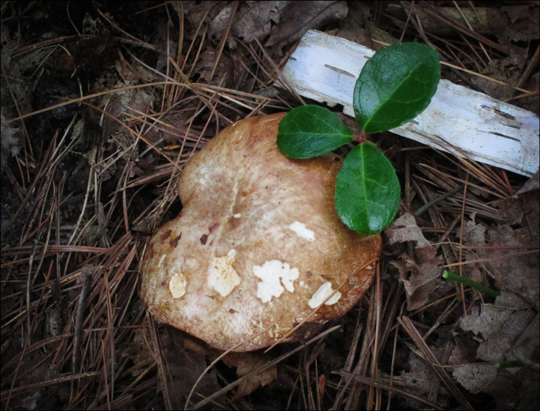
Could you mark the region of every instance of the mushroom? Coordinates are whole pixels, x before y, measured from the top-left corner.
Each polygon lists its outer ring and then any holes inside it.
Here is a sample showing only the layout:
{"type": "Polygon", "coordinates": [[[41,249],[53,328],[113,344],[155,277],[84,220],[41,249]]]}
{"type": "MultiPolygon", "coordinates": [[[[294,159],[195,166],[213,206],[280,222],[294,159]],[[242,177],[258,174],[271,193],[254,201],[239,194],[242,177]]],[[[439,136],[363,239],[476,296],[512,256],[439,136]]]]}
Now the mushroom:
{"type": "Polygon", "coordinates": [[[279,123],[285,114],[280,113],[263,117],[254,117],[239,121],[219,133],[187,162],[180,179],[179,194],[183,207],[179,216],[162,226],[149,241],[142,264],[141,296],[151,314],[160,322],[169,324],[205,341],[212,347],[223,350],[250,351],[268,346],[280,340],[293,342],[295,334],[287,335],[296,325],[306,320],[321,323],[341,316],[354,306],[371,284],[374,271],[373,261],[380,257],[381,235],[363,236],[347,228],[340,220],[334,206],[335,180],[342,163],[340,156],[331,153],[307,160],[293,160],[281,154],[276,144],[279,123]]]}

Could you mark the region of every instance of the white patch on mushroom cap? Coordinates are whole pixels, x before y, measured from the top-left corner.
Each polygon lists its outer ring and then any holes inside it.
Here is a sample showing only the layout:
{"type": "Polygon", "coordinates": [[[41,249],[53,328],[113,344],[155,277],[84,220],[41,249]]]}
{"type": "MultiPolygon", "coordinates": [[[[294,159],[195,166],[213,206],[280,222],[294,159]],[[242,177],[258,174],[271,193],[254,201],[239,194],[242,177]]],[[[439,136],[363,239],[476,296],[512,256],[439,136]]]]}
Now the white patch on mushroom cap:
{"type": "Polygon", "coordinates": [[[305,224],[296,221],[290,225],[289,228],[301,237],[309,241],[313,241],[315,240],[315,236],[314,232],[306,228],[305,224]]]}
{"type": "MultiPolygon", "coordinates": [[[[315,308],[319,306],[333,293],[332,286],[331,282],[324,282],[312,296],[308,303],[311,308],[315,308]]],[[[341,293],[338,291],[327,301],[326,301],[325,305],[332,305],[338,302],[341,297],[341,293]]]]}
{"type": "Polygon", "coordinates": [[[234,213],[233,217],[239,219],[237,218],[241,218],[241,214],[239,213],[235,214],[234,213]]]}
{"type": "Polygon", "coordinates": [[[207,283],[210,288],[216,291],[223,296],[229,295],[238,284],[240,284],[241,280],[239,276],[232,266],[236,256],[236,250],[231,249],[226,256],[220,257],[213,257],[213,258],[209,266],[207,278],[207,283]]]}
{"type": "Polygon", "coordinates": [[[293,281],[299,277],[299,270],[296,268],[291,268],[289,264],[275,260],[273,260],[264,262],[263,266],[253,266],[253,271],[254,275],[262,280],[258,285],[257,296],[263,302],[268,302],[274,297],[279,297],[283,292],[285,287],[288,291],[293,292],[294,288],[293,281]]]}
{"type": "Polygon", "coordinates": [[[184,296],[187,290],[187,281],[182,273],[175,273],[171,278],[169,284],[169,289],[174,299],[180,298],[184,296]]]}

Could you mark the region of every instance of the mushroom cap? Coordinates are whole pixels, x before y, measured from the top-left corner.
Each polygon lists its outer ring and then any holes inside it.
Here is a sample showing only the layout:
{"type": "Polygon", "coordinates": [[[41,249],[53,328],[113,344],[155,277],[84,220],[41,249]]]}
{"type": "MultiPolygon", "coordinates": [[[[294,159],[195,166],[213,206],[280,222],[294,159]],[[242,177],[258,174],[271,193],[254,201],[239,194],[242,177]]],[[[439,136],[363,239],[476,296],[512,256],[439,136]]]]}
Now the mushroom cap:
{"type": "MultiPolygon", "coordinates": [[[[279,123],[286,113],[280,113],[263,117],[248,118],[231,125],[218,134],[188,161],[180,178],[179,193],[183,208],[179,216],[162,226],[152,238],[146,250],[142,266],[141,296],[151,314],[160,322],[169,324],[205,341],[214,348],[227,350],[244,341],[235,351],[251,351],[271,345],[308,317],[315,309],[319,309],[308,321],[322,323],[345,314],[361,297],[370,285],[374,272],[373,260],[379,258],[381,247],[381,235],[363,236],[347,228],[338,217],[334,204],[335,180],[342,163],[341,157],[331,153],[307,160],[293,160],[281,154],[276,144],[279,123]],[[340,286],[339,291],[324,304],[324,300],[340,286]]],[[[283,341],[292,341],[296,337],[292,335],[283,341]]]]}

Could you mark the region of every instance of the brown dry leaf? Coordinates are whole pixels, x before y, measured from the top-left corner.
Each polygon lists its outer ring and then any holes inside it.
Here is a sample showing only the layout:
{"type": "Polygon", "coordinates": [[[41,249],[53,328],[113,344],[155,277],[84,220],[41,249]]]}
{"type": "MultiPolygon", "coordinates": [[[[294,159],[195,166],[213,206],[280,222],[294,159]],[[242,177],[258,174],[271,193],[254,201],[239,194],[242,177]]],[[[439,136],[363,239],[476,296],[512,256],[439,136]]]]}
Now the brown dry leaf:
{"type": "Polygon", "coordinates": [[[454,349],[449,363],[457,364],[453,371],[453,375],[459,383],[473,394],[482,392],[493,396],[496,402],[496,409],[516,409],[515,399],[527,395],[528,385],[523,383],[523,379],[531,378],[531,370],[524,368],[515,368],[508,370],[495,368],[494,362],[517,359],[511,349],[515,341],[523,334],[523,330],[530,328],[531,318],[535,316],[534,312],[528,309],[528,305],[515,295],[503,291],[494,304],[484,304],[480,307],[473,307],[471,315],[463,318],[460,325],[463,330],[471,331],[476,335],[474,339],[479,342],[478,348],[475,355],[476,359],[488,361],[488,363],[466,364],[470,359],[474,344],[471,339],[467,344],[466,337],[461,338],[460,350],[454,349]],[[517,393],[518,388],[523,394],[517,393]]]}
{"type": "MultiPolygon", "coordinates": [[[[531,178],[523,187],[521,192],[515,197],[502,200],[495,202],[493,205],[499,209],[499,218],[509,225],[514,226],[519,225],[516,230],[515,234],[505,240],[511,241],[508,245],[538,246],[540,241],[539,236],[539,228],[540,224],[539,213],[540,199],[539,192],[535,185],[538,185],[538,171],[535,177],[531,178]]],[[[504,244],[504,239],[499,239],[496,230],[490,230],[489,235],[490,240],[494,243],[504,244]]],[[[500,228],[506,231],[508,230],[502,226],[500,228]]],[[[508,237],[505,233],[504,237],[508,237]]]]}
{"type": "MultiPolygon", "coordinates": [[[[149,128],[145,136],[150,142],[155,143],[162,140],[164,145],[169,145],[181,143],[186,138],[197,141],[198,137],[197,133],[192,129],[188,128],[189,120],[193,113],[191,110],[186,110],[174,111],[172,110],[165,114],[149,128]]],[[[193,146],[193,144],[188,141],[186,145],[189,146],[193,146]]]]}
{"type": "MultiPolygon", "coordinates": [[[[486,245],[486,228],[483,224],[478,224],[471,220],[470,220],[465,223],[463,234],[463,246],[474,246],[474,249],[466,250],[464,252],[464,260],[468,261],[472,261],[486,257],[485,249],[478,247],[486,245]]],[[[486,286],[490,286],[486,271],[483,267],[482,263],[476,263],[472,264],[466,264],[463,268],[465,273],[464,275],[472,280],[480,283],[486,286]]]]}
{"type": "Polygon", "coordinates": [[[37,400],[39,400],[42,396],[41,391],[36,391],[33,395],[25,397],[20,403],[21,407],[27,410],[32,410],[36,409],[37,404],[37,400]]]}
{"type": "Polygon", "coordinates": [[[279,52],[283,45],[294,42],[299,39],[310,29],[317,28],[332,21],[339,20],[346,17],[348,10],[347,5],[345,1],[319,1],[315,2],[309,1],[294,1],[281,11],[282,17],[280,23],[272,28],[272,34],[265,44],[266,47],[275,46],[279,52]]]}
{"type": "MultiPolygon", "coordinates": [[[[515,101],[515,104],[520,107],[535,113],[537,117],[540,117],[540,100],[537,95],[533,95],[525,98],[521,98],[515,101]]],[[[535,74],[531,75],[528,79],[524,84],[522,88],[526,90],[538,90],[540,87],[540,72],[537,71],[535,74]]]]}
{"type": "Polygon", "coordinates": [[[489,9],[488,14],[490,21],[497,22],[499,27],[501,28],[499,38],[506,37],[513,41],[530,41],[539,38],[539,15],[537,7],[530,7],[526,5],[518,6],[506,6],[499,9],[495,8],[489,9]]]}
{"type": "Polygon", "coordinates": [[[519,54],[521,58],[513,57],[507,57],[503,59],[492,59],[481,73],[491,78],[502,81],[508,85],[504,85],[481,77],[479,77],[474,81],[485,90],[488,95],[499,100],[504,100],[514,96],[514,86],[516,86],[520,78],[522,70],[522,65],[526,56],[526,50],[518,47],[510,47],[516,52],[513,54],[519,54]]]}
{"type": "MultiPolygon", "coordinates": [[[[481,391],[488,394],[495,398],[496,404],[495,410],[511,410],[516,409],[515,398],[519,398],[516,392],[520,384],[515,384],[513,376],[509,370],[501,369],[502,370],[497,370],[495,378],[481,391]]],[[[483,377],[479,376],[477,377],[481,378],[483,377]]]]}
{"type": "Polygon", "coordinates": [[[373,50],[377,51],[385,47],[381,43],[393,44],[400,41],[390,34],[373,23],[373,19],[371,7],[367,2],[349,2],[347,5],[349,9],[347,17],[340,21],[338,29],[329,30],[325,33],[350,40],[355,43],[363,45],[373,50]]]}
{"type": "MultiPolygon", "coordinates": [[[[210,359],[216,356],[216,350],[210,349],[192,337],[185,333],[172,327],[164,327],[164,331],[162,337],[163,349],[163,353],[169,368],[171,380],[173,384],[173,388],[172,392],[176,394],[178,404],[184,405],[182,402],[190,391],[199,377],[204,373],[203,377],[197,386],[195,392],[207,397],[221,388],[218,383],[215,369],[206,372],[207,365],[206,358],[210,359]]],[[[218,398],[214,400],[223,405],[224,405],[224,398],[218,398]]]]}
{"type": "Polygon", "coordinates": [[[417,247],[422,248],[431,246],[428,240],[426,240],[420,228],[419,228],[413,215],[406,213],[393,222],[385,231],[385,233],[388,238],[388,243],[393,244],[397,242],[413,241],[417,242],[417,247]]]}
{"type": "Polygon", "coordinates": [[[208,11],[207,20],[208,18],[211,22],[222,9],[225,2],[219,1],[204,1],[200,2],[192,1],[185,1],[180,6],[180,2],[175,2],[171,3],[178,13],[180,11],[182,6],[185,18],[194,31],[208,11]]]}
{"type": "MultiPolygon", "coordinates": [[[[240,378],[265,365],[269,360],[269,356],[262,354],[256,354],[248,352],[242,353],[231,353],[223,358],[223,362],[228,366],[237,368],[237,375],[240,378]]],[[[277,379],[277,367],[274,366],[247,379],[245,379],[240,383],[236,392],[231,400],[233,402],[250,394],[260,386],[264,386],[277,379]]]]}
{"type": "MultiPolygon", "coordinates": [[[[538,273],[539,271],[539,253],[520,255],[507,258],[500,258],[502,255],[515,253],[522,250],[508,249],[491,249],[485,251],[488,257],[499,258],[490,262],[492,269],[492,273],[495,279],[497,288],[511,291],[527,302],[531,306],[538,310],[539,306],[539,289],[540,285],[538,273]]],[[[501,246],[514,246],[525,245],[530,246],[539,245],[531,242],[531,235],[528,228],[524,227],[515,230],[506,225],[493,230],[489,231],[490,245],[501,246]]],[[[538,231],[536,231],[536,236],[538,236],[538,231]]]]}
{"type": "Polygon", "coordinates": [[[470,220],[466,222],[463,233],[463,244],[467,246],[480,246],[485,245],[486,242],[485,237],[486,227],[480,224],[476,224],[474,221],[470,220]]]}
{"type": "Polygon", "coordinates": [[[470,337],[469,333],[465,333],[461,332],[453,331],[455,345],[454,345],[448,360],[448,364],[453,365],[459,366],[463,364],[467,364],[472,363],[475,361],[476,352],[479,344],[475,340],[470,337]]]}
{"type": "Polygon", "coordinates": [[[453,377],[465,388],[471,393],[476,394],[480,392],[484,392],[489,385],[497,377],[497,369],[493,364],[487,363],[465,364],[455,367],[453,371],[453,377]]]}
{"type": "Polygon", "coordinates": [[[519,194],[523,194],[529,191],[536,190],[540,189],[540,170],[537,170],[537,171],[523,186],[516,194],[515,197],[517,199],[519,194]]]}
{"type": "Polygon", "coordinates": [[[134,337],[132,341],[124,346],[124,348],[121,354],[122,357],[129,357],[134,364],[136,366],[132,368],[131,373],[133,377],[136,377],[145,371],[145,365],[150,357],[148,350],[148,341],[150,338],[146,328],[139,328],[134,331],[134,337]],[[142,366],[140,368],[136,367],[140,365],[142,366]],[[146,336],[144,335],[146,331],[146,336]]]}
{"type": "Polygon", "coordinates": [[[204,80],[209,84],[216,84],[225,87],[229,85],[227,81],[232,80],[234,75],[234,62],[232,58],[229,54],[223,53],[221,55],[216,69],[214,71],[215,60],[218,55],[218,50],[209,45],[205,51],[201,55],[195,67],[194,71],[200,74],[200,79],[204,80]]]}
{"type": "Polygon", "coordinates": [[[524,368],[520,369],[498,369],[492,364],[467,364],[454,368],[453,375],[461,385],[473,394],[482,392],[491,395],[495,400],[496,404],[495,409],[499,410],[530,409],[537,409],[538,406],[529,407],[521,405],[516,409],[516,398],[524,398],[531,392],[537,392],[538,380],[538,374],[530,370],[524,368]],[[531,385],[536,388],[531,389],[531,385]]]}
{"type": "Polygon", "coordinates": [[[513,352],[522,363],[531,368],[538,370],[540,361],[540,348],[539,350],[540,342],[540,326],[539,313],[536,316],[527,327],[513,347],[513,352]]]}
{"type": "MultiPolygon", "coordinates": [[[[276,24],[279,23],[281,16],[281,10],[285,8],[289,5],[290,1],[247,1],[242,3],[235,14],[233,23],[231,27],[231,32],[233,36],[243,39],[247,44],[254,39],[260,39],[269,35],[272,29],[272,22],[276,24]]],[[[235,5],[231,4],[222,9],[212,21],[209,26],[209,37],[215,41],[221,40],[230,20],[234,6],[235,5]]],[[[227,42],[233,50],[236,46],[236,42],[230,37],[227,42]]]]}
{"type": "Polygon", "coordinates": [[[396,242],[414,241],[418,244],[414,251],[415,253],[416,261],[405,253],[402,254],[399,261],[391,262],[399,270],[400,276],[405,288],[407,301],[407,309],[411,311],[421,307],[429,301],[430,296],[440,283],[440,277],[441,269],[439,266],[442,258],[436,256],[436,250],[423,235],[414,218],[411,214],[404,214],[391,225],[385,232],[388,238],[388,243],[392,244],[396,242]]]}
{"type": "Polygon", "coordinates": [[[19,128],[14,126],[13,123],[4,125],[4,122],[9,119],[4,116],[4,109],[1,114],[1,120],[2,124],[1,128],[0,153],[0,174],[3,174],[4,167],[10,157],[18,155],[22,147],[24,139],[20,137],[23,136],[19,128]]]}
{"type": "Polygon", "coordinates": [[[412,344],[408,347],[412,349],[409,353],[408,365],[410,366],[410,372],[401,372],[401,377],[404,383],[411,388],[415,389],[416,393],[421,394],[425,394],[429,392],[433,381],[437,378],[433,369],[422,357],[417,354],[415,348],[412,344]]]}
{"type": "MultiPolygon", "coordinates": [[[[432,392],[435,382],[439,380],[432,366],[423,358],[419,354],[415,346],[411,344],[406,344],[410,350],[408,357],[407,366],[410,368],[408,372],[401,371],[399,379],[399,385],[403,385],[405,390],[419,396],[424,397],[432,392]]],[[[447,401],[447,392],[445,387],[441,385],[438,397],[436,402],[442,409],[447,409],[449,405],[447,401]]],[[[442,348],[429,346],[437,358],[441,358],[442,348]]],[[[411,409],[422,409],[416,401],[409,404],[411,409]]]]}
{"type": "Polygon", "coordinates": [[[221,40],[225,31],[229,24],[231,17],[235,18],[235,16],[232,16],[233,10],[235,7],[234,3],[223,8],[215,17],[211,22],[209,26],[208,34],[211,39],[215,41],[221,40]]]}
{"type": "Polygon", "coordinates": [[[240,8],[236,16],[235,21],[232,27],[232,32],[234,36],[242,39],[247,43],[251,42],[254,38],[261,39],[270,34],[272,27],[272,22],[278,24],[281,17],[281,10],[289,5],[290,1],[247,1],[242,3],[240,8]]]}
{"type": "Polygon", "coordinates": [[[499,210],[499,218],[506,223],[498,227],[489,229],[486,236],[489,246],[500,247],[485,250],[485,258],[497,258],[487,263],[486,267],[495,280],[495,285],[500,289],[511,291],[537,310],[539,309],[540,283],[538,274],[540,264],[538,252],[505,258],[499,257],[509,254],[514,254],[527,251],[514,248],[505,249],[504,247],[514,247],[518,246],[531,247],[539,247],[539,190],[534,189],[521,193],[515,198],[510,198],[493,203],[499,210]]]}
{"type": "Polygon", "coordinates": [[[516,341],[530,322],[534,316],[534,312],[530,311],[528,305],[524,303],[521,299],[510,293],[502,291],[500,296],[496,300],[495,304],[482,304],[481,307],[475,306],[472,310],[471,315],[463,318],[460,324],[461,329],[473,332],[480,343],[476,355],[477,359],[494,363],[514,358],[510,350],[516,341]]]}

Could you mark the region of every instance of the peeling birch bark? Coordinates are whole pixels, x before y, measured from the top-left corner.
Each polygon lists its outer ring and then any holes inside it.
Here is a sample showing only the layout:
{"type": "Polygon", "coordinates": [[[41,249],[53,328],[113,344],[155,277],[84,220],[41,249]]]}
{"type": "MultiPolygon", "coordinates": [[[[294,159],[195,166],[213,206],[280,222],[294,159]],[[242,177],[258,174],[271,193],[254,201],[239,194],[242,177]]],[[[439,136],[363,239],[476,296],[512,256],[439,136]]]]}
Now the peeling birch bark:
{"type": "MultiPolygon", "coordinates": [[[[483,94],[452,83],[442,79],[431,103],[426,110],[410,122],[389,131],[394,133],[447,152],[501,168],[527,176],[531,176],[539,169],[539,119],[534,113],[497,100],[483,94]]],[[[283,74],[291,86],[302,96],[333,106],[337,104],[343,105],[345,114],[354,117],[352,98],[356,80],[365,62],[374,54],[373,50],[341,38],[311,30],[305,34],[300,43],[283,70],[283,74]]]]}

